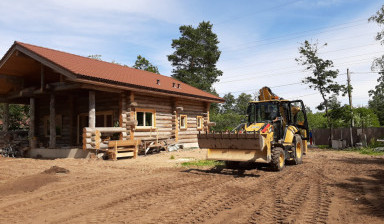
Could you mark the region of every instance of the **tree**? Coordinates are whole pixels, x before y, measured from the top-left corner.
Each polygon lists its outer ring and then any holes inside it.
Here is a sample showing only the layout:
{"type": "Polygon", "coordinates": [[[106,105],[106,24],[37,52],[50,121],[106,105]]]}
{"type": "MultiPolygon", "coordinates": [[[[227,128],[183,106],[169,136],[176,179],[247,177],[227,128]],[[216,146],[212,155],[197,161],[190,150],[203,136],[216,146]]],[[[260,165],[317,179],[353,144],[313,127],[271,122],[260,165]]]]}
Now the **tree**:
{"type": "Polygon", "coordinates": [[[188,26],[182,26],[179,28],[181,35],[181,38],[172,40],[172,48],[175,49],[174,54],[168,55],[168,59],[174,67],[172,77],[200,89],[209,92],[213,92],[212,86],[215,82],[219,81],[218,77],[222,75],[222,71],[216,68],[216,64],[220,57],[221,51],[219,51],[218,46],[219,41],[216,34],[212,32],[212,23],[203,21],[195,28],[190,25],[188,26]]]}
{"type": "MultiPolygon", "coordinates": [[[[9,107],[9,118],[8,116],[9,121],[8,128],[9,130],[26,129],[28,126],[29,110],[29,106],[27,105],[10,104],[9,107]]],[[[2,103],[0,106],[0,119],[3,119],[4,110],[4,106],[2,103]]]]}
{"type": "Polygon", "coordinates": [[[325,114],[327,119],[328,124],[331,130],[330,133],[330,143],[333,138],[332,131],[331,117],[329,113],[329,109],[331,97],[340,93],[344,96],[346,93],[347,89],[345,85],[340,85],[334,81],[337,77],[340,71],[336,70],[332,70],[333,66],[333,62],[330,60],[324,60],[318,56],[318,43],[311,44],[306,40],[299,49],[300,57],[295,59],[300,64],[304,66],[307,71],[311,71],[313,74],[304,78],[302,82],[309,85],[310,88],[319,91],[323,101],[317,106],[318,110],[325,110],[325,114]]]}
{"type": "Polygon", "coordinates": [[[355,126],[358,127],[379,127],[380,125],[380,123],[377,115],[372,109],[364,107],[357,107],[359,108],[354,108],[353,112],[354,116],[355,126]]]}
{"type": "Polygon", "coordinates": [[[138,55],[134,65],[133,64],[133,68],[134,68],[151,72],[158,74],[160,74],[157,66],[155,66],[149,62],[146,58],[141,56],[142,55],[138,55]]]}
{"type": "MultiPolygon", "coordinates": [[[[376,58],[373,62],[372,66],[372,70],[379,70],[379,77],[377,80],[378,84],[376,85],[374,90],[370,90],[369,92],[369,96],[373,98],[369,100],[369,106],[374,112],[378,117],[379,121],[382,126],[384,125],[384,109],[383,111],[384,105],[384,55],[379,58],[376,58]]],[[[380,9],[380,10],[376,12],[377,13],[369,18],[369,22],[376,22],[379,26],[384,25],[384,4],[380,9]]],[[[384,29],[377,33],[376,38],[377,41],[380,41],[381,44],[384,45],[384,29]]]]}
{"type": "Polygon", "coordinates": [[[328,128],[327,118],[326,118],[324,113],[323,112],[319,112],[315,113],[309,112],[311,113],[307,113],[307,117],[309,128],[310,130],[324,128],[328,128]]]}
{"type": "Polygon", "coordinates": [[[236,100],[236,104],[235,111],[236,113],[241,115],[245,115],[247,114],[247,110],[249,102],[252,101],[252,95],[244,93],[241,93],[236,100]]]}
{"type": "Polygon", "coordinates": [[[223,98],[226,101],[222,104],[221,109],[221,113],[225,113],[234,112],[236,100],[234,96],[230,93],[226,94],[225,94],[223,98]]]}
{"type": "Polygon", "coordinates": [[[214,126],[210,129],[213,131],[230,131],[232,130],[240,124],[245,118],[245,116],[243,115],[237,114],[233,112],[228,112],[230,113],[216,113],[211,115],[210,118],[213,122],[216,122],[216,126],[214,126]]]}

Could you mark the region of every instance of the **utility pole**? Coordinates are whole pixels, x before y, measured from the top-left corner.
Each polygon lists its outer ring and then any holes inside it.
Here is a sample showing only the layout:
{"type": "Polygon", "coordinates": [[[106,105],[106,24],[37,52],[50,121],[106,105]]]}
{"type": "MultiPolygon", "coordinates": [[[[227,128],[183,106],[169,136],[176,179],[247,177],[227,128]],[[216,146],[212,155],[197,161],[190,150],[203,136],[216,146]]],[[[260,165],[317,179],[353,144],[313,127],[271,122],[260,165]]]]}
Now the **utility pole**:
{"type": "Polygon", "coordinates": [[[349,103],[350,107],[351,119],[350,129],[351,147],[353,147],[353,132],[352,132],[354,125],[353,113],[352,100],[352,96],[351,91],[352,93],[352,88],[350,83],[351,79],[350,81],[350,75],[349,68],[347,69],[347,73],[348,91],[349,103]]]}

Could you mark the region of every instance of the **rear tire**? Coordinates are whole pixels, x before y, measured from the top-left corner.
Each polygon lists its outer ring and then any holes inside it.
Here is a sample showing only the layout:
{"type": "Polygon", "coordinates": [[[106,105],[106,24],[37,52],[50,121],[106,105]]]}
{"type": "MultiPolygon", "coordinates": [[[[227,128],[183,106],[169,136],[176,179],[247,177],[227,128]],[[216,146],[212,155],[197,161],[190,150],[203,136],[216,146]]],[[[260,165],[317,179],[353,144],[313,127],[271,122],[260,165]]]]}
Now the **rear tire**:
{"type": "Polygon", "coordinates": [[[274,171],[282,171],[285,166],[285,154],[283,149],[279,147],[276,147],[271,150],[272,158],[271,164],[274,171]]]}
{"type": "Polygon", "coordinates": [[[240,165],[240,162],[236,161],[225,161],[225,167],[228,169],[238,169],[240,165]]]}
{"type": "Polygon", "coordinates": [[[302,164],[303,152],[304,149],[302,140],[300,135],[296,134],[294,140],[294,157],[293,164],[295,165],[302,164]]]}

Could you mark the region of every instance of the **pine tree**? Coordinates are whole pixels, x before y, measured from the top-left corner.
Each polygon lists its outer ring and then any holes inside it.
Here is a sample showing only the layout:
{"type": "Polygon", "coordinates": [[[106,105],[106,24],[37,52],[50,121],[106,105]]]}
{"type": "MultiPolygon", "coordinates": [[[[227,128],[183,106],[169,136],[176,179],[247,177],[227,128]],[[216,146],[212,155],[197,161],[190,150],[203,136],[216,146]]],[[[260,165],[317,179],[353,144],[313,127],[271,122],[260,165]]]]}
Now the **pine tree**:
{"type": "Polygon", "coordinates": [[[216,64],[220,57],[221,51],[219,51],[218,46],[219,41],[216,34],[212,30],[212,23],[203,21],[195,28],[191,26],[182,26],[179,28],[181,35],[181,38],[172,40],[172,48],[175,49],[174,54],[168,55],[168,59],[174,67],[172,77],[200,89],[209,92],[214,92],[212,85],[218,81],[218,77],[222,75],[222,71],[216,68],[216,64]]]}

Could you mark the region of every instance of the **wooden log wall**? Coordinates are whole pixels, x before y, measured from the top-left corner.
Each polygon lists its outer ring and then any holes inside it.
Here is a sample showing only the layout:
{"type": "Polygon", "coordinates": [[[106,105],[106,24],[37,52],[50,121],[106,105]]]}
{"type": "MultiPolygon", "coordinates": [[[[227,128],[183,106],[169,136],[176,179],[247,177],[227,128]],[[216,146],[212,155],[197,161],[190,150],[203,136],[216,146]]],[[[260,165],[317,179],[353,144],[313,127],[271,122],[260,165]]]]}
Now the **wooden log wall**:
{"type": "MultiPolygon", "coordinates": [[[[197,143],[197,135],[199,131],[197,128],[197,116],[203,116],[203,130],[207,130],[206,122],[209,122],[209,104],[199,101],[188,100],[156,95],[142,94],[128,91],[121,94],[96,91],[95,96],[96,105],[95,106],[96,114],[101,111],[113,111],[113,126],[117,121],[125,131],[121,131],[120,139],[123,140],[135,139],[146,140],[159,138],[174,139],[179,143],[197,143]],[[148,127],[144,129],[136,126],[136,111],[142,109],[155,110],[155,128],[148,127]],[[187,129],[180,129],[180,115],[187,115],[187,129]]],[[[62,128],[61,133],[56,140],[58,146],[67,145],[71,145],[77,141],[78,127],[78,114],[87,114],[89,111],[89,92],[84,90],[74,95],[55,95],[55,110],[57,114],[62,116],[62,128]]],[[[49,96],[39,98],[36,104],[36,135],[39,141],[45,140],[45,148],[48,144],[49,137],[45,136],[44,129],[44,119],[49,117],[49,96]]],[[[84,134],[89,140],[84,139],[85,147],[95,147],[95,135],[84,134]]],[[[83,130],[80,130],[80,135],[84,135],[83,130]]]]}
{"type": "Polygon", "coordinates": [[[206,116],[206,104],[200,101],[183,100],[178,102],[178,106],[179,106],[183,107],[183,111],[178,114],[178,118],[180,123],[180,115],[187,115],[187,128],[185,129],[179,129],[178,137],[178,141],[180,144],[187,143],[197,143],[197,133],[198,135],[199,131],[197,128],[197,116],[206,116]]]}
{"type": "MultiPolygon", "coordinates": [[[[134,100],[136,104],[134,108],[139,109],[155,110],[155,128],[145,128],[145,129],[138,127],[135,128],[134,137],[135,139],[139,139],[144,140],[154,138],[172,138],[173,134],[172,127],[173,127],[172,120],[172,103],[171,98],[167,97],[158,96],[150,95],[145,95],[134,93],[134,100]]],[[[134,116],[134,113],[131,114],[134,116]]]]}

